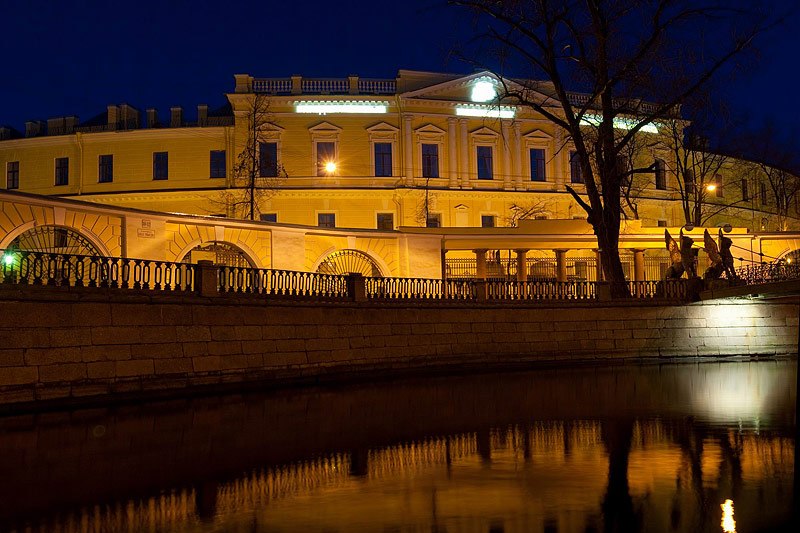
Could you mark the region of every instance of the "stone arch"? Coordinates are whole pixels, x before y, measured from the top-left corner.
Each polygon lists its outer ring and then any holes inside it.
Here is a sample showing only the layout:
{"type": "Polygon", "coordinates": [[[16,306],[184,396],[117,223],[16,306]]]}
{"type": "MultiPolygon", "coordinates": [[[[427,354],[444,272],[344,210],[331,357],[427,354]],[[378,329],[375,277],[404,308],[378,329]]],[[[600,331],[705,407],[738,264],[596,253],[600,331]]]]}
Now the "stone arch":
{"type": "Polygon", "coordinates": [[[257,268],[257,263],[252,254],[248,253],[242,246],[225,241],[203,241],[197,239],[186,246],[179,254],[176,262],[193,263],[200,259],[208,259],[214,261],[215,264],[221,264],[229,266],[257,268]],[[193,252],[196,256],[192,257],[193,252]]]}
{"type": "Polygon", "coordinates": [[[321,255],[315,263],[312,269],[313,272],[332,274],[360,273],[368,277],[383,277],[390,271],[383,261],[369,253],[365,251],[361,250],[347,248],[343,249],[338,249],[332,248],[321,255]]]}
{"type": "Polygon", "coordinates": [[[90,232],[82,231],[70,226],[55,224],[47,224],[37,225],[34,220],[17,227],[0,242],[0,249],[5,249],[12,246],[17,246],[22,250],[46,252],[66,253],[80,255],[89,255],[110,256],[108,249],[102,241],[90,232]]]}

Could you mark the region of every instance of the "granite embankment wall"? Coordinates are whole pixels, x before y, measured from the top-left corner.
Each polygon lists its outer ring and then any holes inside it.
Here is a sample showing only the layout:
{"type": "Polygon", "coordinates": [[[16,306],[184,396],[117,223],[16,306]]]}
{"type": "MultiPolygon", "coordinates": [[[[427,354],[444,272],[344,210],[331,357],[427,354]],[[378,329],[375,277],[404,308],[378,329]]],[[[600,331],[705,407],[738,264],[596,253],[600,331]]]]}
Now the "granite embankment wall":
{"type": "Polygon", "coordinates": [[[622,303],[600,302],[565,304],[434,304],[359,302],[314,303],[269,300],[255,296],[216,297],[95,289],[0,286],[0,405],[47,401],[86,401],[94,397],[152,395],[194,387],[233,385],[244,382],[285,383],[414,370],[481,368],[516,364],[553,363],[573,364],[584,361],[739,355],[786,355],[798,353],[798,300],[724,300],[686,305],[659,306],[650,302],[622,303]]]}

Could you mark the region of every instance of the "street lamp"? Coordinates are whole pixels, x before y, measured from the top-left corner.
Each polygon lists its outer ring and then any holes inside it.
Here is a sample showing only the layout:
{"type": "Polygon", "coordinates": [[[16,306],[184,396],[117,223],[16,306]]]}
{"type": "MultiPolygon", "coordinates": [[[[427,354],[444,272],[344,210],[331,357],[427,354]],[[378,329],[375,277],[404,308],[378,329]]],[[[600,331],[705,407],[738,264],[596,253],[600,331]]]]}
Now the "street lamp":
{"type": "Polygon", "coordinates": [[[328,161],[325,165],[325,170],[328,175],[331,175],[335,173],[337,169],[337,167],[336,163],[332,161],[328,161]]]}

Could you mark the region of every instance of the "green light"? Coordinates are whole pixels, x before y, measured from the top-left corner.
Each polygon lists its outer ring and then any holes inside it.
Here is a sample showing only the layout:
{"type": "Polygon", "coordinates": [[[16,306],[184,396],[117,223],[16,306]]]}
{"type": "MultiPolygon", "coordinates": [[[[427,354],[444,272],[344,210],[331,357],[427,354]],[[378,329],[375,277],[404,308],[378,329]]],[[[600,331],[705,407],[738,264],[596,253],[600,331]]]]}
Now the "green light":
{"type": "Polygon", "coordinates": [[[9,266],[13,264],[14,260],[14,256],[11,254],[7,254],[3,256],[3,261],[5,264],[9,266]]]}

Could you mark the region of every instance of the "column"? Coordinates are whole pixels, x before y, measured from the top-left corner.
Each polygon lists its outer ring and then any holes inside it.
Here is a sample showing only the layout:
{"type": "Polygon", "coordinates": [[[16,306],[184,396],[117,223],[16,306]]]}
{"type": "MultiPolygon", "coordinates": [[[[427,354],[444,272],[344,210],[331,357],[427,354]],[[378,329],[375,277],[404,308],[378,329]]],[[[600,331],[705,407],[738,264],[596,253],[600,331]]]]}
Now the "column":
{"type": "Polygon", "coordinates": [[[565,157],[569,158],[569,150],[562,149],[564,142],[563,130],[559,127],[555,125],[555,133],[554,146],[552,151],[553,171],[553,179],[556,190],[562,190],[565,180],[563,162],[565,157]]]}
{"type": "Polygon", "coordinates": [[[511,155],[511,151],[512,141],[510,123],[508,120],[501,120],[501,126],[503,149],[503,188],[507,190],[512,189],[512,178],[511,155]]]}
{"type": "Polygon", "coordinates": [[[515,121],[513,124],[513,135],[514,141],[512,151],[512,164],[514,177],[513,180],[517,189],[522,191],[524,188],[522,166],[520,123],[515,121]]]}
{"type": "Polygon", "coordinates": [[[404,155],[405,177],[405,184],[414,184],[413,157],[413,147],[412,124],[412,119],[411,115],[406,115],[403,117],[404,121],[404,155]]]}
{"type": "Polygon", "coordinates": [[[487,278],[487,274],[486,249],[476,249],[474,251],[476,258],[476,279],[484,280],[487,278]]]}
{"type": "Polygon", "coordinates": [[[633,249],[634,257],[634,281],[645,281],[645,250],[641,249],[633,249]]]}
{"type": "Polygon", "coordinates": [[[460,127],[460,158],[459,173],[460,175],[462,188],[471,188],[469,181],[470,177],[469,172],[469,154],[468,131],[468,121],[465,119],[460,119],[459,123],[460,127]]]}
{"type": "Polygon", "coordinates": [[[447,119],[448,123],[448,166],[449,188],[458,188],[458,167],[457,144],[457,119],[452,117],[447,119]]]}
{"type": "Polygon", "coordinates": [[[554,251],[556,255],[556,280],[559,282],[566,282],[567,280],[566,256],[567,250],[565,249],[556,249],[554,251]]]}
{"type": "Polygon", "coordinates": [[[603,272],[601,258],[602,253],[600,249],[595,249],[596,265],[596,281],[603,281],[603,272]]]}
{"type": "Polygon", "coordinates": [[[516,258],[517,280],[520,281],[527,281],[527,249],[515,249],[516,258]]]}

